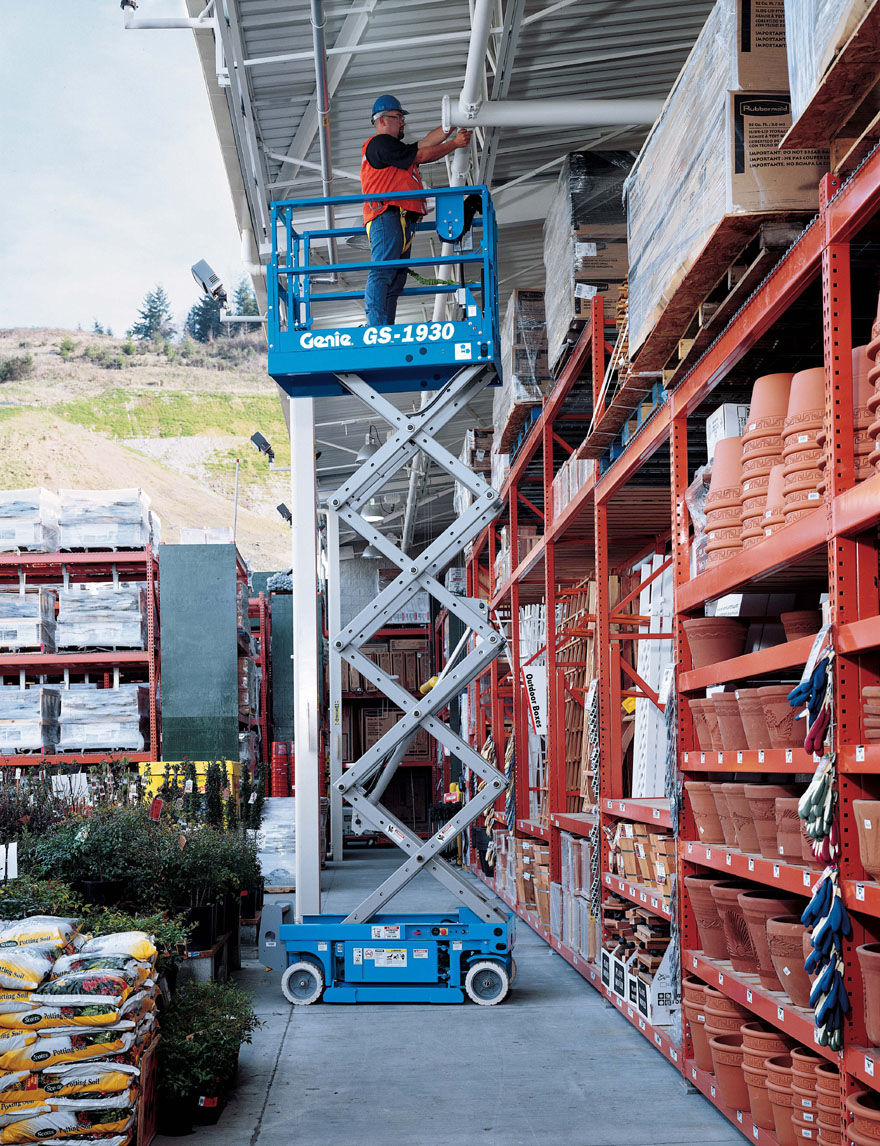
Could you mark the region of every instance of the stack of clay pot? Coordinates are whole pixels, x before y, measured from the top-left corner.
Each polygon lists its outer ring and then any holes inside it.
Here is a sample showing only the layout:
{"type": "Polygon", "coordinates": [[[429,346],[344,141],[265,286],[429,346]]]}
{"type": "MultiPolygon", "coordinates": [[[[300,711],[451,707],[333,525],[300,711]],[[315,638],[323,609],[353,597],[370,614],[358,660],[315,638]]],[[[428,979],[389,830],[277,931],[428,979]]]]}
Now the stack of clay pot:
{"type": "Polygon", "coordinates": [[[854,800],[852,806],[858,834],[861,862],[869,878],[876,881],[880,879],[880,801],[870,800],[854,800]]]}
{"type": "Polygon", "coordinates": [[[744,1074],[750,1097],[752,1118],[757,1126],[774,1132],[776,1125],[769,1082],[769,1061],[779,1056],[788,1057],[793,1041],[786,1036],[751,1016],[741,1027],[744,1050],[744,1074]]]}
{"type": "Polygon", "coordinates": [[[744,793],[754,821],[760,853],[764,858],[778,860],[780,855],[777,833],[776,802],[787,798],[796,798],[801,790],[791,785],[763,784],[744,784],[744,793]]]}
{"type": "MultiPolygon", "coordinates": [[[[848,1140],[858,1146],[875,1146],[880,1139],[880,1097],[876,1092],[861,1090],[847,1097],[845,1107],[852,1120],[846,1129],[848,1140]]],[[[841,1138],[841,1143],[846,1140],[841,1138]]]]}
{"type": "Polygon", "coordinates": [[[741,531],[742,497],[740,475],[742,452],[742,443],[740,437],[722,438],[715,445],[709,490],[706,499],[707,560],[710,566],[737,554],[742,548],[741,531]]]}
{"type": "Polygon", "coordinates": [[[773,467],[783,463],[783,448],[782,433],[787,413],[792,374],[783,373],[761,376],[754,383],[748,419],[742,441],[741,475],[742,521],[741,543],[744,549],[758,543],[764,536],[764,519],[770,474],[773,467]]]}
{"type": "Polygon", "coordinates": [[[719,662],[737,657],[742,654],[748,634],[748,628],[734,617],[692,617],[682,623],[686,635],[694,669],[708,667],[719,662]]]}
{"type": "Polygon", "coordinates": [[[793,1005],[799,1007],[809,1007],[809,997],[811,986],[810,977],[804,968],[805,950],[804,937],[810,935],[797,914],[769,917],[765,926],[770,957],[776,977],[793,1005]]]}
{"type": "Polygon", "coordinates": [[[844,1122],[839,1069],[835,1063],[823,1059],[815,1065],[814,1071],[816,1083],[816,1102],[818,1129],[818,1136],[814,1139],[821,1146],[846,1146],[844,1136],[844,1122]]]}
{"type": "Polygon", "coordinates": [[[803,721],[796,722],[797,710],[788,704],[788,696],[793,685],[762,685],[758,690],[766,720],[769,743],[764,746],[773,749],[782,749],[802,747],[806,732],[803,721]]]}
{"type": "Polygon", "coordinates": [[[736,695],[748,748],[753,750],[757,750],[769,747],[769,734],[759,688],[746,688],[736,690],[736,695]]]}
{"type": "Polygon", "coordinates": [[[863,686],[862,691],[863,738],[866,743],[880,741],[880,686],[863,686]]]}
{"type": "Polygon", "coordinates": [[[814,637],[821,627],[822,623],[822,611],[809,609],[784,612],[779,616],[785,631],[786,641],[797,640],[805,636],[814,637]]]}
{"type": "Polygon", "coordinates": [[[722,750],[719,725],[714,704],[711,698],[693,698],[688,701],[689,708],[692,716],[699,749],[705,752],[722,750]]]}
{"type": "Polygon", "coordinates": [[[862,976],[864,997],[864,1016],[868,1043],[872,1046],[880,1046],[880,943],[868,943],[857,948],[857,955],[862,976]]]}
{"type": "Polygon", "coordinates": [[[747,1009],[726,996],[718,989],[705,984],[704,989],[705,1032],[708,1040],[713,1071],[722,1102],[733,1110],[750,1111],[750,1100],[743,1073],[743,1061],[744,1051],[742,1027],[751,1017],[747,1009]]]}
{"type": "Polygon", "coordinates": [[[868,428],[867,433],[874,448],[867,459],[874,468],[880,471],[880,309],[878,309],[878,316],[873,325],[871,340],[867,348],[867,355],[872,365],[868,377],[868,382],[873,388],[873,393],[868,397],[867,405],[874,419],[868,428]]]}
{"type": "Polygon", "coordinates": [[[683,1007],[691,1036],[694,1052],[694,1063],[699,1069],[713,1072],[713,1066],[706,1028],[706,1020],[703,982],[693,977],[685,977],[683,981],[683,1007]]]}
{"type": "Polygon", "coordinates": [[[818,464],[824,452],[816,441],[823,428],[825,405],[825,371],[823,366],[797,372],[791,380],[788,410],[783,429],[783,508],[785,523],[789,525],[821,505],[822,496],[818,489],[823,474],[818,464]]]}
{"type": "MultiPolygon", "coordinates": [[[[870,346],[853,347],[852,359],[854,446],[855,482],[864,481],[874,473],[874,465],[872,458],[875,442],[871,429],[878,400],[871,406],[875,393],[871,370],[872,364],[869,354],[870,346]]],[[[818,466],[823,475],[818,488],[823,494],[827,483],[825,478],[827,427],[823,426],[817,438],[817,444],[823,450],[818,466]]]]}
{"type": "Polygon", "coordinates": [[[784,482],[785,466],[783,462],[772,467],[769,477],[764,510],[761,521],[762,531],[761,537],[769,536],[785,527],[786,521],[784,514],[784,482]]]}
{"type": "Polygon", "coordinates": [[[781,991],[785,989],[779,979],[771,956],[767,930],[768,920],[778,917],[799,914],[807,903],[796,896],[777,894],[768,889],[741,891],[737,899],[750,936],[755,954],[758,975],[762,986],[770,991],[781,991]]]}

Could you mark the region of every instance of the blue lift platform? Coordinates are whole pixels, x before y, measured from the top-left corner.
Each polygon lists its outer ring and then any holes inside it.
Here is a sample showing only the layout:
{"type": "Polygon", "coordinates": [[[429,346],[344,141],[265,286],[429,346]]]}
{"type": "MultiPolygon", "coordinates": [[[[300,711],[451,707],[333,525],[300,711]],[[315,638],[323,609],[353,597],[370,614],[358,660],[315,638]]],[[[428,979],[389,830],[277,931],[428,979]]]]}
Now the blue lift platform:
{"type": "MultiPolygon", "coordinates": [[[[391,428],[387,438],[347,481],[322,502],[330,519],[355,531],[401,569],[399,576],[353,619],[330,632],[330,649],[375,685],[401,714],[397,722],[334,783],[365,830],[381,833],[405,853],[404,863],[347,916],[317,915],[279,923],[272,940],[283,954],[282,992],[291,1003],[344,1002],[498,1003],[505,998],[514,975],[515,915],[502,910],[469,878],[444,858],[445,851],[505,792],[507,777],[448,726],[448,707],[506,646],[491,620],[485,601],[454,595],[443,586],[442,573],[501,511],[500,497],[492,487],[437,441],[436,434],[474,397],[497,380],[500,361],[495,220],[491,199],[485,186],[418,191],[434,209],[434,220],[419,222],[418,231],[433,231],[452,251],[432,258],[413,257],[385,265],[406,266],[432,277],[439,262],[454,269],[455,279],[407,287],[403,297],[450,295],[452,305],[441,322],[407,322],[384,327],[319,325],[321,305],[351,302],[353,311],[363,306],[364,290],[346,286],[346,276],[364,279],[372,263],[328,258],[348,238],[366,236],[363,226],[301,229],[294,222],[303,213],[363,204],[364,195],[276,203],[272,209],[274,248],[268,276],[269,372],[290,397],[357,396],[377,422],[383,418],[391,428]],[[360,512],[419,451],[473,493],[472,505],[417,556],[406,554],[360,512]],[[360,650],[417,593],[425,591],[462,621],[466,634],[425,696],[411,694],[360,650]],[[381,797],[416,735],[423,730],[459,759],[478,784],[475,792],[431,838],[425,841],[381,804],[381,797]],[[444,914],[393,914],[388,902],[421,871],[428,871],[451,892],[458,907],[444,914]],[[436,392],[428,402],[403,412],[385,396],[428,389],[436,392]]],[[[338,553],[328,553],[330,592],[339,568],[338,553]]],[[[331,737],[337,730],[342,716],[335,704],[329,720],[331,737]]],[[[328,529],[328,545],[338,544],[339,528],[328,529]]],[[[371,198],[414,198],[412,192],[371,198]]]]}

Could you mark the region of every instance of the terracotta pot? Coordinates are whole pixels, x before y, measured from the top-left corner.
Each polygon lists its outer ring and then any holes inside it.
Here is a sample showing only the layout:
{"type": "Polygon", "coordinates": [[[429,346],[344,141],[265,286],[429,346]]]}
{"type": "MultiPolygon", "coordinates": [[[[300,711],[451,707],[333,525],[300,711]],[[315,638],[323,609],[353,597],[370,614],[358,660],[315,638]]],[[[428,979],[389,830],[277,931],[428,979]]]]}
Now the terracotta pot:
{"type": "Polygon", "coordinates": [[[720,822],[725,845],[729,847],[736,847],[736,838],[732,816],[727,802],[724,784],[717,784],[713,783],[710,788],[714,798],[720,822]]]}
{"type": "Polygon", "coordinates": [[[792,1121],[792,1094],[790,1089],[779,1087],[768,1081],[768,1095],[773,1111],[776,1136],[779,1146],[798,1146],[792,1121]]]}
{"type": "Polygon", "coordinates": [[[682,623],[690,650],[694,669],[706,667],[741,655],[745,646],[747,628],[734,618],[718,617],[699,617],[686,620],[682,623]]]}
{"type": "MultiPolygon", "coordinates": [[[[811,930],[805,929],[803,940],[803,954],[805,963],[812,952],[811,935],[811,930]]],[[[815,982],[818,976],[817,974],[807,972],[811,987],[815,982]]]]}
{"type": "Polygon", "coordinates": [[[748,742],[744,730],[741,718],[736,693],[716,693],[712,698],[718,716],[723,750],[728,751],[744,750],[748,748],[748,742]]]}
{"type": "Polygon", "coordinates": [[[724,844],[724,838],[715,800],[712,794],[710,782],[702,781],[686,781],[684,786],[689,796],[700,842],[708,844],[724,844]]]}
{"type": "Polygon", "coordinates": [[[740,1029],[743,1023],[748,1017],[748,1013],[733,1013],[723,1010],[718,1010],[710,1005],[705,1008],[706,1020],[706,1033],[709,1038],[729,1033],[740,1034],[740,1029]]]}
{"type": "Polygon", "coordinates": [[[772,1109],[767,1091],[766,1078],[761,1072],[750,1069],[743,1064],[743,1075],[748,1091],[751,1114],[755,1124],[761,1128],[770,1130],[774,1128],[772,1109]]]}
{"type": "Polygon", "coordinates": [[[825,1094],[840,1098],[840,1073],[836,1064],[827,1060],[824,1060],[816,1065],[815,1072],[817,1083],[817,1091],[820,1095],[825,1094]]]}
{"type": "Polygon", "coordinates": [[[794,490],[784,492],[783,514],[787,517],[793,512],[803,511],[813,508],[818,508],[822,501],[821,495],[814,489],[794,490]]]}
{"type": "Polygon", "coordinates": [[[761,495],[766,502],[767,491],[769,482],[769,473],[767,474],[755,475],[744,478],[742,483],[743,501],[744,509],[747,498],[753,499],[761,495]]]}
{"type": "Polygon", "coordinates": [[[722,528],[716,527],[709,530],[706,535],[707,539],[707,552],[716,551],[723,548],[739,546],[742,527],[740,521],[736,521],[730,526],[722,528]]]}
{"type": "Polygon", "coordinates": [[[703,991],[704,985],[703,981],[693,976],[684,975],[682,982],[683,999],[688,1002],[696,1006],[702,1007],[704,1003],[704,996],[703,991]]]}
{"type": "Polygon", "coordinates": [[[707,547],[707,565],[712,566],[718,565],[738,555],[742,549],[741,545],[737,547],[727,547],[716,550],[707,547]]]}
{"type": "Polygon", "coordinates": [[[819,1124],[834,1129],[838,1129],[842,1121],[842,1116],[840,1096],[832,1097],[817,1091],[816,1108],[819,1114],[819,1124]]]}
{"type": "Polygon", "coordinates": [[[783,459],[780,453],[765,455],[758,455],[744,460],[742,464],[742,484],[749,482],[753,479],[764,476],[769,476],[774,466],[782,464],[783,459]]]}
{"type": "Polygon", "coordinates": [[[792,374],[779,373],[758,377],[753,386],[749,414],[743,439],[744,444],[759,437],[780,432],[788,409],[792,374]]]}
{"type": "Polygon", "coordinates": [[[852,1116],[852,1125],[847,1131],[853,1130],[872,1142],[880,1142],[880,1096],[876,1092],[862,1091],[863,1092],[848,1096],[845,1102],[846,1111],[852,1116]]]}
{"type": "Polygon", "coordinates": [[[758,750],[769,746],[769,735],[763,709],[763,704],[757,688],[738,689],[736,693],[742,723],[748,747],[752,750],[758,750]]]}
{"type": "Polygon", "coordinates": [[[742,519],[746,519],[754,517],[763,517],[763,513],[766,505],[766,491],[744,499],[742,507],[742,519]]]}
{"type": "MultiPolygon", "coordinates": [[[[796,709],[788,704],[788,695],[792,688],[786,685],[770,685],[759,687],[759,692],[767,725],[771,748],[780,749],[802,746],[807,730],[803,728],[801,723],[795,724],[796,709]]],[[[777,793],[781,795],[790,793],[777,793]]]]}
{"type": "Polygon", "coordinates": [[[760,853],[764,858],[777,860],[779,856],[776,830],[775,799],[795,796],[798,792],[790,785],[746,784],[743,790],[755,823],[760,853]]]}
{"type": "Polygon", "coordinates": [[[792,1084],[793,1068],[793,1061],[790,1054],[786,1051],[767,1057],[765,1061],[768,1082],[779,1087],[790,1089],[792,1084]]]}
{"type": "Polygon", "coordinates": [[[819,1146],[848,1146],[840,1133],[835,1133],[824,1129],[820,1125],[820,1129],[816,1140],[819,1146]]]}
{"type": "Polygon", "coordinates": [[[707,752],[712,750],[711,736],[705,709],[707,703],[706,699],[689,698],[687,702],[693,722],[697,745],[701,751],[707,752]]]}
{"type": "Polygon", "coordinates": [[[807,1142],[816,1142],[818,1138],[818,1123],[816,1113],[804,1111],[799,1112],[795,1102],[793,1107],[792,1120],[792,1125],[798,1146],[803,1146],[807,1142]]]}
{"type": "Polygon", "coordinates": [[[864,418],[864,414],[860,415],[859,411],[866,409],[868,400],[874,392],[875,388],[870,376],[871,375],[872,361],[868,353],[868,344],[852,348],[852,364],[854,416],[857,421],[864,418]]]}
{"type": "Polygon", "coordinates": [[[824,416],[825,396],[825,371],[823,366],[797,372],[792,378],[787,413],[783,426],[783,435],[795,430],[800,431],[821,428],[824,416]]]}
{"type": "Polygon", "coordinates": [[[784,477],[784,495],[795,492],[818,492],[818,487],[823,478],[822,471],[814,465],[792,471],[784,477]]]}
{"type": "Polygon", "coordinates": [[[764,538],[763,530],[760,535],[751,536],[743,539],[743,549],[747,549],[759,544],[764,538]]]}
{"type": "Polygon", "coordinates": [[[847,1141],[854,1146],[875,1146],[880,1139],[871,1136],[855,1129],[853,1125],[846,1128],[847,1141]]]}
{"type": "Polygon", "coordinates": [[[734,528],[740,525],[742,516],[742,507],[732,506],[709,510],[706,516],[706,529],[712,531],[719,529],[734,528]]]}
{"type": "Polygon", "coordinates": [[[858,831],[860,855],[863,867],[872,880],[880,880],[880,801],[864,800],[855,800],[852,805],[858,831]]]}
{"type": "Polygon", "coordinates": [[[707,697],[703,708],[710,738],[711,750],[717,752],[722,751],[722,744],[719,721],[713,700],[707,697]]]}
{"type": "Polygon", "coordinates": [[[815,1072],[817,1065],[825,1061],[824,1057],[812,1048],[803,1046],[795,1046],[792,1051],[793,1084],[799,1085],[803,1089],[808,1089],[815,1093],[816,1085],[816,1079],[815,1072]]]}
{"type": "Polygon", "coordinates": [[[793,1042],[791,1038],[773,1028],[761,1021],[753,1019],[742,1024],[740,1028],[745,1048],[763,1054],[765,1059],[776,1055],[789,1053],[793,1042]]]}
{"type": "Polygon", "coordinates": [[[790,525],[815,511],[821,504],[821,498],[815,505],[808,508],[786,508],[784,513],[786,525],[790,525]]]}
{"type": "Polygon", "coordinates": [[[806,930],[797,915],[786,915],[769,918],[766,925],[770,957],[777,977],[792,1003],[799,1007],[809,1007],[810,978],[804,968],[804,957],[803,940],[806,930]]]}
{"type": "Polygon", "coordinates": [[[751,457],[779,453],[782,447],[782,438],[780,432],[758,437],[743,442],[742,457],[744,461],[751,457]]]}
{"type": "MultiPolygon", "coordinates": [[[[725,995],[719,988],[704,983],[704,1000],[707,1011],[709,1008],[718,1013],[723,1013],[740,1016],[740,1024],[748,1018],[750,1013],[746,1007],[725,995]]],[[[740,1030],[738,1025],[735,1030],[740,1030]]]]}
{"type": "Polygon", "coordinates": [[[792,1089],[793,1107],[797,1114],[809,1122],[818,1123],[818,1108],[815,1090],[800,1086],[799,1076],[795,1073],[792,1089]]]}
{"type": "Polygon", "coordinates": [[[800,909],[800,901],[789,896],[773,895],[769,890],[765,891],[752,891],[740,893],[739,902],[749,930],[757,957],[759,978],[762,986],[770,990],[780,990],[784,989],[776,973],[771,957],[767,934],[767,920],[776,916],[794,914],[800,909]]]}
{"type": "Polygon", "coordinates": [[[753,813],[746,797],[744,784],[728,784],[727,789],[727,800],[733,819],[734,827],[740,850],[750,854],[757,854],[760,850],[756,826],[753,813]]]}
{"type": "Polygon", "coordinates": [[[694,1052],[694,1062],[699,1069],[713,1071],[713,1065],[706,1028],[706,1017],[700,1006],[685,1001],[683,1005],[691,1036],[694,1052]]]}
{"type": "Polygon", "coordinates": [[[737,437],[720,439],[715,445],[710,483],[706,501],[706,509],[726,506],[740,506],[741,499],[742,440],[737,437]]]}
{"type": "Polygon", "coordinates": [[[787,641],[795,640],[808,635],[815,635],[822,626],[822,615],[821,610],[798,610],[780,614],[780,620],[784,627],[787,641]]]}
{"type": "MultiPolygon", "coordinates": [[[[684,881],[695,917],[703,952],[710,959],[725,959],[727,955],[727,947],[717,906],[711,891],[712,884],[720,881],[714,878],[687,876],[684,881]]],[[[699,1004],[706,1007],[705,992],[699,1004]]]]}
{"type": "Polygon", "coordinates": [[[871,1046],[880,1046],[880,943],[870,943],[856,948],[863,980],[865,1022],[868,1041],[871,1046]]]}
{"type": "Polygon", "coordinates": [[[749,888],[735,881],[723,881],[713,885],[711,890],[717,904],[728,951],[728,955],[734,970],[749,973],[757,973],[757,957],[752,939],[738,900],[739,893],[749,888]]]}
{"type": "Polygon", "coordinates": [[[784,465],[780,463],[773,466],[768,474],[768,482],[764,513],[771,516],[781,511],[783,504],[784,480],[784,465]]]}
{"type": "Polygon", "coordinates": [[[749,1095],[743,1074],[742,1055],[742,1035],[732,1034],[710,1038],[710,1049],[715,1069],[716,1084],[724,1104],[733,1109],[743,1111],[749,1111],[749,1095]]]}
{"type": "Polygon", "coordinates": [[[799,863],[802,856],[801,844],[802,836],[801,824],[803,823],[798,814],[798,805],[799,801],[797,797],[784,797],[775,799],[775,813],[778,853],[782,857],[799,863]]]}

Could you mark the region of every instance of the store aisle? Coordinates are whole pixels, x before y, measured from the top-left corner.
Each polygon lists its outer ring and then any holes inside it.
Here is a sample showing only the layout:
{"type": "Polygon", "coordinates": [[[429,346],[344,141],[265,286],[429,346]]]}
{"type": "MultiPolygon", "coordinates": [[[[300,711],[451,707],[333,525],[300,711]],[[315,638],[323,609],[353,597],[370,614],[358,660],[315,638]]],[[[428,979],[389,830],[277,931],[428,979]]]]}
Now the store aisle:
{"type": "MultiPolygon", "coordinates": [[[[569,966],[520,921],[517,934],[518,980],[507,1001],[496,1008],[405,1006],[324,1006],[294,1009],[282,998],[275,976],[247,963],[237,981],[253,992],[263,1027],[242,1051],[239,1083],[218,1127],[197,1130],[192,1142],[212,1146],[233,1142],[247,1146],[557,1146],[732,1146],[745,1140],[700,1094],[686,1094],[677,1072],[569,966]]],[[[340,867],[325,872],[325,910],[348,910],[396,865],[396,854],[361,850],[340,867]]],[[[428,876],[421,876],[394,901],[403,910],[440,910],[451,905],[448,893],[428,876]]],[[[172,1138],[157,1138],[157,1146],[171,1146],[172,1138]]]]}

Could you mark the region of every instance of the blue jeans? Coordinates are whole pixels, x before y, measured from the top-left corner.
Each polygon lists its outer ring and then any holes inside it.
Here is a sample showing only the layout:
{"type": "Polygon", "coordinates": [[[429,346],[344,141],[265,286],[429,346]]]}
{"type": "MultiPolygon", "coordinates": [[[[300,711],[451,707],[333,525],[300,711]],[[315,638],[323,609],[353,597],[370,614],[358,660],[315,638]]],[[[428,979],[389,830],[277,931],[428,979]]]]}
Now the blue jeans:
{"type": "Polygon", "coordinates": [[[377,264],[369,271],[365,291],[365,307],[368,324],[372,326],[390,325],[395,323],[397,303],[406,283],[407,268],[381,267],[382,262],[404,258],[404,251],[408,253],[415,224],[404,219],[397,208],[390,208],[373,220],[369,230],[372,263],[377,264]]]}

